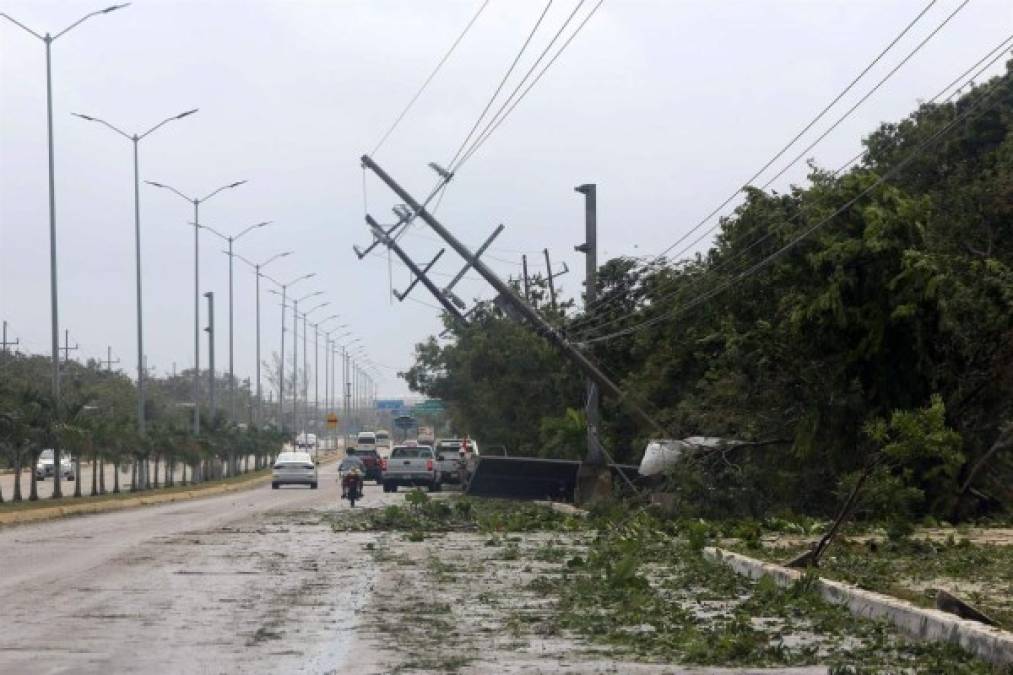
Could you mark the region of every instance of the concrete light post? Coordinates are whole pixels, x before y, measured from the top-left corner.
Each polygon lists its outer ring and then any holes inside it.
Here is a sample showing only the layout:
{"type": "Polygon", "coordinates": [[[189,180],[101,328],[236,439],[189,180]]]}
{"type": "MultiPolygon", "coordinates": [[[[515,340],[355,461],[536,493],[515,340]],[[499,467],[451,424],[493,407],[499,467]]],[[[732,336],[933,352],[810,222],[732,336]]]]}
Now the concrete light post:
{"type": "Polygon", "coordinates": [[[225,235],[208,225],[196,225],[207,230],[227,242],[229,248],[225,252],[229,259],[229,368],[230,390],[230,418],[233,423],[237,421],[236,406],[236,392],[234,366],[234,316],[233,287],[234,283],[233,264],[234,255],[233,245],[235,241],[251,231],[269,225],[273,221],[265,221],[249,226],[235,235],[225,235]]]}
{"type": "Polygon", "coordinates": [[[101,124],[133,143],[134,193],[136,304],[137,361],[137,423],[138,433],[142,436],[146,434],[145,413],[145,396],[144,391],[146,375],[144,370],[142,280],[141,244],[139,194],[139,142],[169,122],[180,120],[199,111],[193,109],[165,119],[141,134],[129,134],[102,119],[78,113],[71,113],[76,117],[101,124]]]}
{"type": "Polygon", "coordinates": [[[193,431],[195,436],[199,435],[200,412],[199,407],[200,332],[199,275],[199,205],[224,190],[237,187],[247,182],[243,180],[228,184],[220,187],[201,198],[190,198],[175,188],[170,186],[153,181],[145,181],[146,183],[159,188],[168,190],[194,205],[194,218],[192,222],[194,229],[194,281],[194,365],[195,371],[193,381],[193,400],[194,404],[193,431]]]}
{"type": "MultiPolygon", "coordinates": [[[[109,6],[104,9],[89,13],[59,32],[54,36],[47,32],[43,35],[29,28],[5,13],[0,13],[0,17],[6,19],[44,43],[46,74],[47,133],[48,155],[48,190],[50,257],[51,353],[52,368],[51,387],[54,404],[58,415],[61,401],[60,392],[59,326],[58,315],[58,294],[56,248],[55,182],[51,52],[52,43],[88,19],[101,14],[106,14],[126,6],[130,3],[109,6]]],[[[54,480],[53,498],[62,497],[61,478],[57,470],[54,480]]],[[[60,467],[60,449],[58,444],[54,449],[54,466],[60,467]]]]}
{"type": "Polygon", "coordinates": [[[262,425],[262,397],[261,374],[261,346],[260,331],[261,327],[260,310],[260,279],[263,275],[260,270],[277,259],[291,255],[293,251],[286,251],[270,257],[261,263],[254,263],[236,253],[238,258],[254,269],[256,280],[256,386],[256,418],[255,423],[259,429],[262,425]]]}
{"type": "Polygon", "coordinates": [[[288,306],[286,302],[287,293],[287,289],[300,281],[314,277],[316,273],[308,273],[283,284],[266,275],[263,276],[281,288],[281,293],[278,293],[272,289],[271,292],[281,296],[281,349],[279,365],[279,380],[278,387],[279,391],[278,410],[278,421],[280,429],[284,432],[284,385],[285,341],[285,312],[288,306]]]}

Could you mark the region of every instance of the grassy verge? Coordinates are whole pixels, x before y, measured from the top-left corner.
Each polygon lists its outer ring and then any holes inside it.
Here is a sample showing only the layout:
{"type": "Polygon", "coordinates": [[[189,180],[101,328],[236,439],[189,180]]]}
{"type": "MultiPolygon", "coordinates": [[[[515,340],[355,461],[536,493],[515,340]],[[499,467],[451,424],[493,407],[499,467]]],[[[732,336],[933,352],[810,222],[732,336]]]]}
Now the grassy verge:
{"type": "Polygon", "coordinates": [[[910,642],[886,623],[854,618],[845,608],[824,602],[812,588],[812,577],[782,590],[767,578],[754,582],[700,556],[700,549],[713,533],[705,523],[667,520],[647,511],[615,507],[594,512],[584,519],[528,503],[460,498],[431,500],[422,493],[409,493],[404,506],[333,516],[332,527],[338,531],[379,530],[387,543],[372,550],[377,563],[391,569],[420,567],[421,560],[405,553],[424,542],[433,557],[425,562],[427,593],[443,591],[457,574],[469,574],[470,585],[448,603],[452,607],[497,607],[509,615],[494,634],[508,633],[518,644],[554,638],[582,641],[586,649],[643,662],[711,666],[781,666],[828,665],[835,672],[923,672],[1000,673],[952,644],[910,642]],[[491,570],[510,577],[510,592],[481,586],[477,575],[491,570]],[[469,571],[447,565],[445,559],[465,549],[473,551],[469,571]]]}
{"type": "MultiPolygon", "coordinates": [[[[0,505],[0,514],[26,512],[44,509],[55,509],[78,506],[83,504],[94,505],[119,502],[144,498],[156,498],[168,495],[177,495],[194,492],[199,492],[224,486],[240,486],[246,483],[262,479],[270,475],[272,471],[268,468],[220,480],[179,485],[169,488],[159,488],[135,492],[125,491],[118,493],[107,492],[103,495],[75,497],[69,496],[58,499],[42,498],[35,501],[24,500],[19,502],[7,501],[0,505]]],[[[73,489],[72,481],[69,488],[73,489]]]]}

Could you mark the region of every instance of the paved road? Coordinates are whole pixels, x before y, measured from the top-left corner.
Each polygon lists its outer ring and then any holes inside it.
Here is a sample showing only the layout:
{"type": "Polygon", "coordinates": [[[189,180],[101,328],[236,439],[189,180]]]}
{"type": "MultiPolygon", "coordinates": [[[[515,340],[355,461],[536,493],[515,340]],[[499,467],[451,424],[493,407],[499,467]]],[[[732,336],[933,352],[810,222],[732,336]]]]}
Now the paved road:
{"type": "MultiPolygon", "coordinates": [[[[268,484],[237,493],[185,502],[0,529],[0,603],[4,624],[0,636],[0,673],[121,673],[346,672],[345,659],[357,608],[367,599],[372,582],[369,560],[351,534],[338,535],[320,523],[320,512],[347,508],[347,502],[339,504],[334,464],[321,467],[320,490],[293,487],[271,490],[268,484]]],[[[392,498],[370,484],[364,504],[377,505],[392,498]]]]}

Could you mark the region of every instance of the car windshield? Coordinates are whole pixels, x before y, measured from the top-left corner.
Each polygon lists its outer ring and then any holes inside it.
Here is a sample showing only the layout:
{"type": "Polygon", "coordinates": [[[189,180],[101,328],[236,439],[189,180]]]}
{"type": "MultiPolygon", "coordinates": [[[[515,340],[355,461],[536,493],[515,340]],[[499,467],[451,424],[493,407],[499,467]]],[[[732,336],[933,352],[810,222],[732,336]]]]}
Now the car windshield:
{"type": "Polygon", "coordinates": [[[307,453],[286,452],[279,455],[276,463],[301,463],[312,462],[311,456],[307,453]]]}
{"type": "Polygon", "coordinates": [[[452,449],[456,450],[460,448],[462,442],[458,439],[444,439],[437,442],[437,448],[442,450],[445,449],[452,449]]]}
{"type": "Polygon", "coordinates": [[[40,454],[39,458],[45,460],[52,460],[54,456],[54,452],[51,448],[46,450],[43,450],[40,454]]]}

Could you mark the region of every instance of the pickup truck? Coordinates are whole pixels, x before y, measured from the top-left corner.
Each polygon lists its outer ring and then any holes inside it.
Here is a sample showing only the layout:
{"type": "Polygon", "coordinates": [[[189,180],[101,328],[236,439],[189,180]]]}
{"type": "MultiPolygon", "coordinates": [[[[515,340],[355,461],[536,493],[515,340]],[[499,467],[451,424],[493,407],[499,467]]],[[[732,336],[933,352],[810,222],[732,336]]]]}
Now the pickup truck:
{"type": "Polygon", "coordinates": [[[417,486],[424,485],[431,491],[440,491],[442,482],[442,477],[432,447],[420,445],[415,447],[403,446],[395,447],[388,458],[381,460],[383,490],[387,492],[395,492],[400,485],[417,486]]]}
{"type": "Polygon", "coordinates": [[[441,439],[436,442],[435,449],[439,468],[441,472],[443,482],[450,483],[462,483],[462,473],[465,467],[465,453],[460,439],[441,439]]]}
{"type": "Polygon", "coordinates": [[[357,448],[346,451],[346,457],[355,456],[362,460],[365,467],[365,473],[364,480],[374,480],[379,485],[382,481],[381,458],[376,449],[361,449],[357,448]]]}

